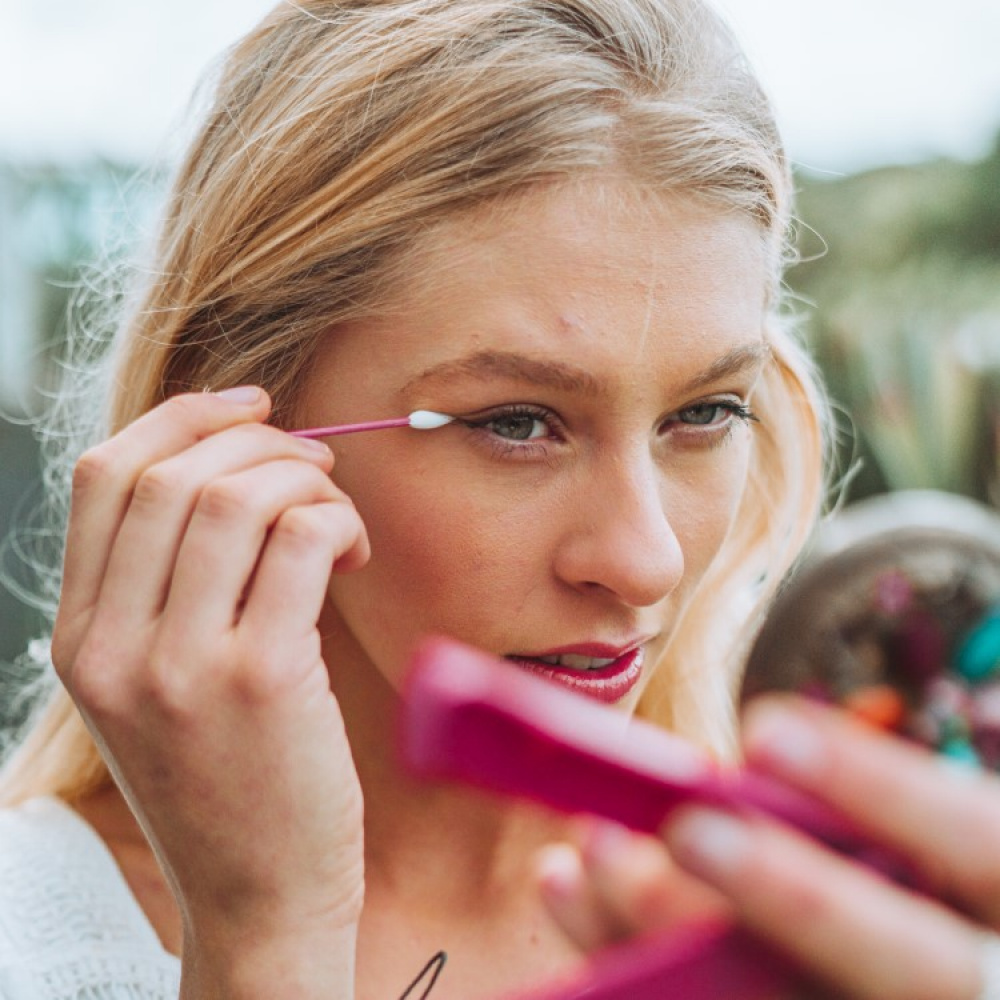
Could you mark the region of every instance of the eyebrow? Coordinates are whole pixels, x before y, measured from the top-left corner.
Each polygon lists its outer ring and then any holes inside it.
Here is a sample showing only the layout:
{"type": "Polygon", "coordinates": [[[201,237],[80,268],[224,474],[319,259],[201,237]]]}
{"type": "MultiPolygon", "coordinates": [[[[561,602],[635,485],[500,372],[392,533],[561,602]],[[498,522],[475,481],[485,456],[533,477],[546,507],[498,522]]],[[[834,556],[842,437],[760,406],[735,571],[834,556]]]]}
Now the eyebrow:
{"type": "MultiPolygon", "coordinates": [[[[482,380],[501,378],[524,381],[568,392],[598,394],[604,391],[605,385],[588,371],[560,361],[541,360],[513,352],[486,350],[463,357],[439,363],[424,370],[406,382],[403,388],[404,393],[426,383],[467,378],[482,380]]],[[[704,370],[694,376],[679,389],[680,394],[691,393],[723,379],[742,374],[763,364],[772,354],[764,341],[754,341],[736,347],[717,358],[704,370]]]]}
{"type": "Polygon", "coordinates": [[[756,340],[751,342],[737,346],[719,357],[702,372],[697,374],[681,387],[680,392],[684,394],[692,393],[724,379],[739,376],[762,366],[772,358],[771,347],[764,340],[756,340]]]}
{"type": "Polygon", "coordinates": [[[551,360],[544,361],[514,352],[485,350],[457,359],[443,362],[426,369],[406,383],[404,391],[426,382],[470,378],[484,380],[498,377],[525,381],[570,392],[583,392],[596,393],[601,391],[600,382],[587,371],[562,362],[551,360]]]}

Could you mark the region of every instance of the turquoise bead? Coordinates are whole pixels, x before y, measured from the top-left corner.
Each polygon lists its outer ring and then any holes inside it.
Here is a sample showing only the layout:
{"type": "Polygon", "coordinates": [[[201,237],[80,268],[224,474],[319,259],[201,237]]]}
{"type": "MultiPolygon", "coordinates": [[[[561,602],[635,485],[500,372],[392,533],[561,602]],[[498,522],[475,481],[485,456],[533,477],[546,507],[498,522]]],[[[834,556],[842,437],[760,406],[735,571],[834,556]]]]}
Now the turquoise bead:
{"type": "Polygon", "coordinates": [[[1000,672],[1000,610],[995,609],[970,632],[956,654],[955,665],[957,672],[969,682],[976,683],[983,681],[1000,672]]]}
{"type": "Polygon", "coordinates": [[[951,761],[957,764],[973,767],[981,766],[980,758],[973,746],[964,740],[956,739],[945,742],[940,748],[939,752],[951,761]]]}

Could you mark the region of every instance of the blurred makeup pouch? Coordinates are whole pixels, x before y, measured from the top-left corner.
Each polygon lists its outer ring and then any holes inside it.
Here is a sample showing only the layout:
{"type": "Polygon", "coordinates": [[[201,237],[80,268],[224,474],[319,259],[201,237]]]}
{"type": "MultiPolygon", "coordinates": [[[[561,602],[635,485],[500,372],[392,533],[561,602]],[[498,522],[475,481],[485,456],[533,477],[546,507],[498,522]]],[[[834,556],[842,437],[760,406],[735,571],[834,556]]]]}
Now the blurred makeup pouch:
{"type": "Polygon", "coordinates": [[[880,496],[847,508],[824,525],[804,561],[777,599],[750,653],[741,694],[743,701],[765,692],[792,691],[840,706],[871,725],[931,749],[959,765],[1000,772],[1000,514],[984,505],[957,495],[933,491],[904,491],[880,496]]]}

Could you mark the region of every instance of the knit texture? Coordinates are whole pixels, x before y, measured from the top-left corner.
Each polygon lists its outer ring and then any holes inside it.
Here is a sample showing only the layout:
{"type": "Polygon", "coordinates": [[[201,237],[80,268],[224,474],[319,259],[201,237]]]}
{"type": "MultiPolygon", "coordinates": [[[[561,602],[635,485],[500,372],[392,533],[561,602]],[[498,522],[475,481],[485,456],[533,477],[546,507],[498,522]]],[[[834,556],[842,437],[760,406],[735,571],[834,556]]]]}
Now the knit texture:
{"type": "Polygon", "coordinates": [[[179,992],[180,961],[164,950],[109,851],[94,830],[66,805],[53,798],[38,798],[13,809],[0,811],[0,999],[5,1000],[176,1000],[179,992]]]}

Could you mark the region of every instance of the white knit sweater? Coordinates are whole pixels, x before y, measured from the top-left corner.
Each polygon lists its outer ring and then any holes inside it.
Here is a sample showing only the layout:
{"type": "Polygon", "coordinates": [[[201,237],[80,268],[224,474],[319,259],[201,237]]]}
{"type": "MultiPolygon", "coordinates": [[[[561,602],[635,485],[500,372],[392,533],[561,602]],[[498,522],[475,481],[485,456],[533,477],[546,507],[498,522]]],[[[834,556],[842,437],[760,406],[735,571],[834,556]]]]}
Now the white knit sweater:
{"type": "Polygon", "coordinates": [[[0,813],[0,1000],[177,1000],[180,977],[180,961],[165,951],[126,883],[116,863],[97,833],[71,809],[53,798],[40,798],[0,813]]]}

